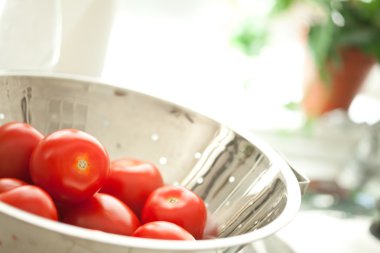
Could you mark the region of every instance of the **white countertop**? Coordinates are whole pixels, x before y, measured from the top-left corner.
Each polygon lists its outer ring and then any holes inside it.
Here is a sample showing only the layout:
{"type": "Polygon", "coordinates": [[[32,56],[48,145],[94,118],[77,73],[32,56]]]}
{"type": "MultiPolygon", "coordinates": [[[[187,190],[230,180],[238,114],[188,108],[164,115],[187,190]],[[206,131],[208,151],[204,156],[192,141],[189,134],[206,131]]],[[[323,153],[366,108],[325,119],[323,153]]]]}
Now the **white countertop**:
{"type": "Polygon", "coordinates": [[[318,211],[301,211],[292,222],[276,235],[297,253],[339,253],[337,252],[352,253],[362,252],[369,253],[377,253],[380,249],[380,241],[371,235],[370,236],[369,227],[372,221],[369,217],[354,217],[348,218],[338,212],[318,211]]]}

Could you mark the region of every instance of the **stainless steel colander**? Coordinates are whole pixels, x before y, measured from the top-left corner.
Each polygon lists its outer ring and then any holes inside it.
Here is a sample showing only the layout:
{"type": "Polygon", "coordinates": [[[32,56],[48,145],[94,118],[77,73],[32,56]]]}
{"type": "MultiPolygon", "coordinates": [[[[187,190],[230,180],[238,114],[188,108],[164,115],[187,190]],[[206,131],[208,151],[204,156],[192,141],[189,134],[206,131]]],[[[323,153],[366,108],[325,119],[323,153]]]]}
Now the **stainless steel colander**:
{"type": "Polygon", "coordinates": [[[167,184],[183,184],[203,198],[219,231],[218,238],[193,242],[144,239],[121,236],[85,229],[47,220],[0,203],[0,252],[99,253],[186,252],[237,252],[243,249],[246,245],[254,243],[274,233],[288,223],[299,210],[301,199],[301,191],[307,184],[307,180],[291,168],[285,160],[270,147],[249,133],[238,131],[201,114],[169,102],[137,92],[83,78],[62,75],[4,74],[0,76],[0,124],[12,121],[22,121],[30,123],[44,134],[63,128],[77,128],[90,133],[100,140],[113,158],[128,156],[151,161],[159,167],[167,184]]]}

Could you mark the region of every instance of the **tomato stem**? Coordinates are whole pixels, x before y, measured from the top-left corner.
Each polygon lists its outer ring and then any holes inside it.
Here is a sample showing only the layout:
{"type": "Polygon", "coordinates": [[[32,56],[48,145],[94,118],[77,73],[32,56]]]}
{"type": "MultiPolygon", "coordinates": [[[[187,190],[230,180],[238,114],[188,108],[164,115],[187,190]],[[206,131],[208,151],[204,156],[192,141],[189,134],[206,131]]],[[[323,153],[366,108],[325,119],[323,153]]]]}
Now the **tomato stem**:
{"type": "Polygon", "coordinates": [[[86,160],[81,159],[79,160],[78,160],[77,164],[77,168],[81,170],[86,170],[88,166],[88,164],[86,160]]]}
{"type": "Polygon", "coordinates": [[[167,199],[170,204],[174,204],[178,202],[178,198],[172,197],[170,197],[167,199]]]}

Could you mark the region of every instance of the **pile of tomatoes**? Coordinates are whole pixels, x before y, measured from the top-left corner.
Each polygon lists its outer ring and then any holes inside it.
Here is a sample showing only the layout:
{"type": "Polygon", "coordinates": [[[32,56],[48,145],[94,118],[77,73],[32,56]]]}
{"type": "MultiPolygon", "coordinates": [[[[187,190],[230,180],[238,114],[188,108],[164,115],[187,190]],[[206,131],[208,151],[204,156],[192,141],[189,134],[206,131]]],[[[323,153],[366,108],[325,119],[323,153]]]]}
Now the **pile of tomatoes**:
{"type": "Polygon", "coordinates": [[[181,240],[196,240],[206,238],[205,229],[207,221],[207,210],[203,200],[193,192],[184,187],[165,184],[163,178],[158,169],[153,163],[131,158],[122,158],[110,161],[107,151],[96,138],[85,132],[73,129],[63,129],[44,136],[29,124],[14,122],[0,126],[0,201],[34,214],[57,221],[90,229],[122,235],[158,239],[181,240]]]}

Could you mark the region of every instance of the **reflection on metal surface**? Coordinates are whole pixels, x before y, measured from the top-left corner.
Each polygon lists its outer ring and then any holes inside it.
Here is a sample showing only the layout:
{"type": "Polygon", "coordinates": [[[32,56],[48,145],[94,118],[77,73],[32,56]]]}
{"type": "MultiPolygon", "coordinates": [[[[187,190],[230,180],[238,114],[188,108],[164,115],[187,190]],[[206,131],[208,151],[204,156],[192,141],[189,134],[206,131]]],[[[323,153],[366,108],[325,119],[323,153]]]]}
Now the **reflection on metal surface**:
{"type": "Polygon", "coordinates": [[[248,195],[242,198],[238,202],[229,204],[229,206],[217,213],[217,217],[221,217],[222,223],[219,236],[225,237],[242,234],[249,232],[264,226],[269,223],[279,215],[285,206],[286,200],[286,196],[280,193],[284,191],[284,184],[279,180],[276,181],[272,187],[267,187],[258,194],[248,195]]]}
{"type": "Polygon", "coordinates": [[[27,87],[23,92],[24,94],[22,95],[24,95],[21,100],[21,107],[22,111],[23,121],[31,124],[32,123],[31,118],[30,105],[30,101],[32,97],[32,89],[31,87],[27,87]]]}
{"type": "MultiPolygon", "coordinates": [[[[67,252],[74,241],[83,248],[92,252],[106,252],[111,249],[115,252],[177,252],[177,250],[197,252],[237,252],[245,249],[246,245],[270,235],[289,222],[298,210],[300,203],[300,188],[292,169],[278,154],[263,144],[255,143],[249,138],[207,117],[176,105],[135,92],[91,82],[53,77],[23,76],[1,76],[0,81],[0,112],[2,116],[0,123],[13,120],[29,122],[33,119],[32,124],[44,134],[63,128],[75,128],[84,130],[99,139],[107,149],[112,159],[127,156],[134,157],[154,162],[158,165],[167,184],[181,184],[191,189],[204,199],[207,205],[210,215],[217,225],[219,232],[217,239],[198,241],[193,244],[181,244],[158,242],[153,244],[131,238],[122,237],[90,231],[57,223],[51,223],[20,213],[11,212],[0,204],[0,227],[7,227],[7,230],[0,230],[0,238],[9,238],[10,233],[16,233],[26,248],[29,241],[38,241],[42,244],[36,250],[54,245],[54,252],[67,252]],[[46,244],[44,237],[48,232],[50,241],[46,244]],[[18,234],[19,230],[32,232],[18,234]],[[21,222],[19,218],[27,219],[21,222]]],[[[3,240],[3,248],[12,250],[13,244],[3,240]]],[[[300,184],[303,179],[299,176],[300,184]]]]}

